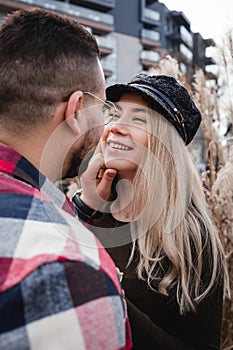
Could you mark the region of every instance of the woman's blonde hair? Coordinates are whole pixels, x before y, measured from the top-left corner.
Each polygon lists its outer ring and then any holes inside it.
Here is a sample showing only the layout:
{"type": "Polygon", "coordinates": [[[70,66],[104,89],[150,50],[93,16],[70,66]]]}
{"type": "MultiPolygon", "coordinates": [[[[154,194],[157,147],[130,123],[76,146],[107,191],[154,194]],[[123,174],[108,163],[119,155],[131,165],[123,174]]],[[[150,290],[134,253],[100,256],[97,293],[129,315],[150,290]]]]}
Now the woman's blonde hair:
{"type": "Polygon", "coordinates": [[[205,199],[200,177],[187,148],[175,129],[167,120],[154,111],[150,111],[148,119],[148,155],[139,168],[134,179],[134,187],[133,212],[138,213],[138,208],[141,208],[141,213],[135,222],[131,222],[131,232],[133,239],[133,249],[129,263],[133,258],[136,248],[139,253],[139,260],[137,268],[138,277],[147,281],[148,286],[164,295],[168,295],[171,291],[175,292],[181,315],[190,310],[195,311],[197,304],[209,294],[217,284],[224,284],[226,293],[229,294],[229,284],[227,270],[222,246],[216,228],[211,220],[205,199]]]}
{"type": "MultiPolygon", "coordinates": [[[[217,230],[211,218],[206,202],[200,176],[188,150],[183,141],[175,129],[165,118],[155,111],[148,109],[148,149],[138,167],[133,183],[132,216],[138,218],[130,224],[133,246],[128,265],[132,262],[136,249],[139,255],[137,270],[138,278],[146,281],[149,288],[164,295],[175,294],[181,315],[191,310],[195,312],[197,304],[211,293],[217,284],[223,285],[225,295],[230,296],[230,292],[228,275],[224,252],[217,230]]],[[[95,151],[102,152],[101,141],[95,151]]]]}

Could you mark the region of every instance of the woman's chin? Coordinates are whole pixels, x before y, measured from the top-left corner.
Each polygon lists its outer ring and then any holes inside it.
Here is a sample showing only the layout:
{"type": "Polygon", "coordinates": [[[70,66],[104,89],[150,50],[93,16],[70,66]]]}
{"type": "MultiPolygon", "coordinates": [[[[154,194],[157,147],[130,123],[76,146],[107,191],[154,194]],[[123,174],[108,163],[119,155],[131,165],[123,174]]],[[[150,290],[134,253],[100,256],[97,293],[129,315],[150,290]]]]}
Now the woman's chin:
{"type": "Polygon", "coordinates": [[[130,173],[133,171],[136,171],[137,167],[138,166],[129,160],[121,159],[105,159],[105,162],[106,168],[111,168],[115,169],[119,172],[124,172],[126,171],[130,173]]]}
{"type": "Polygon", "coordinates": [[[105,166],[108,168],[113,168],[117,170],[121,169],[122,167],[122,165],[121,160],[111,159],[106,159],[105,162],[105,166]]]}

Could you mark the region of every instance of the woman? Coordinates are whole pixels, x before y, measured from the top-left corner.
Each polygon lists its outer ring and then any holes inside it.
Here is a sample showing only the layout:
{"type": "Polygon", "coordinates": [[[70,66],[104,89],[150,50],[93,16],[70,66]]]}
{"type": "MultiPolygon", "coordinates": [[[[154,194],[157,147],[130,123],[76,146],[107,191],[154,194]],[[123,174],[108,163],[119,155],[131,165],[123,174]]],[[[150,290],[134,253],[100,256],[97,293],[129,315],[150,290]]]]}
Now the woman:
{"type": "Polygon", "coordinates": [[[122,286],[125,292],[132,332],[134,349],[180,349],[184,350],[199,349],[211,350],[220,348],[220,338],[223,294],[229,291],[227,273],[223,250],[218,235],[209,215],[199,177],[186,146],[192,141],[201,121],[201,115],[184,87],[173,78],[168,76],[150,76],[139,74],[127,84],[119,84],[108,87],[106,93],[109,100],[115,103],[116,109],[108,113],[109,122],[106,126],[98,149],[81,178],[83,189],[73,197],[79,216],[97,235],[123,274],[122,286]],[[104,174],[98,174],[100,169],[104,174]]]}

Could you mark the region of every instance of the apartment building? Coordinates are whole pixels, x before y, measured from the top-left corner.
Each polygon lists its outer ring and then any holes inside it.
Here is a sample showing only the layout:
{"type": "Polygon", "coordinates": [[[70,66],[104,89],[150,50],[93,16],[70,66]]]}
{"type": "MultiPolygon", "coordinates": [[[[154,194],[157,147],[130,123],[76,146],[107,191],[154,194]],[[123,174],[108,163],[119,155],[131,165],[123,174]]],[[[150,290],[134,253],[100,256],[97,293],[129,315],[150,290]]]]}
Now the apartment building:
{"type": "Polygon", "coordinates": [[[0,0],[0,18],[2,18],[8,13],[16,9],[25,9],[33,7],[40,7],[59,12],[68,16],[78,21],[90,30],[96,37],[101,50],[102,62],[105,74],[107,84],[128,80],[138,72],[145,71],[157,66],[159,61],[168,54],[177,59],[181,70],[190,80],[196,66],[200,67],[204,72],[207,66],[215,64],[214,60],[206,56],[206,48],[214,44],[212,39],[204,40],[200,33],[193,33],[190,28],[190,22],[182,12],[169,10],[164,2],[156,0],[37,0],[0,0]]]}
{"type": "MultiPolygon", "coordinates": [[[[17,9],[28,9],[32,7],[38,7],[59,12],[79,22],[95,35],[101,51],[102,63],[107,85],[127,81],[137,73],[156,68],[160,60],[168,54],[177,59],[180,69],[190,81],[196,67],[200,67],[205,72],[207,77],[211,79],[216,77],[207,72],[209,66],[215,64],[213,58],[206,56],[206,48],[214,44],[212,39],[203,40],[201,33],[193,33],[190,28],[190,22],[182,11],[170,11],[166,6],[166,0],[161,1],[155,0],[0,0],[0,21],[10,12],[17,9]]],[[[202,133],[200,129],[192,144],[197,163],[201,168],[205,163],[205,147],[202,133]]]]}

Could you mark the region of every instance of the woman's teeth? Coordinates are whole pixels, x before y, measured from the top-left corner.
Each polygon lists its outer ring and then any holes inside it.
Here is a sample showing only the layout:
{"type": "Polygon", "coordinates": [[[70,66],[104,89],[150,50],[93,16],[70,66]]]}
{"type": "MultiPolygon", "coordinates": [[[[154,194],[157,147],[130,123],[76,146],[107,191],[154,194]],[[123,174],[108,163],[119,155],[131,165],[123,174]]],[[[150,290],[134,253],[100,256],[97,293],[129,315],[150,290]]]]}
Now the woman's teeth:
{"type": "Polygon", "coordinates": [[[126,150],[130,150],[131,148],[127,146],[116,143],[111,142],[110,141],[109,146],[115,149],[126,150]]]}

